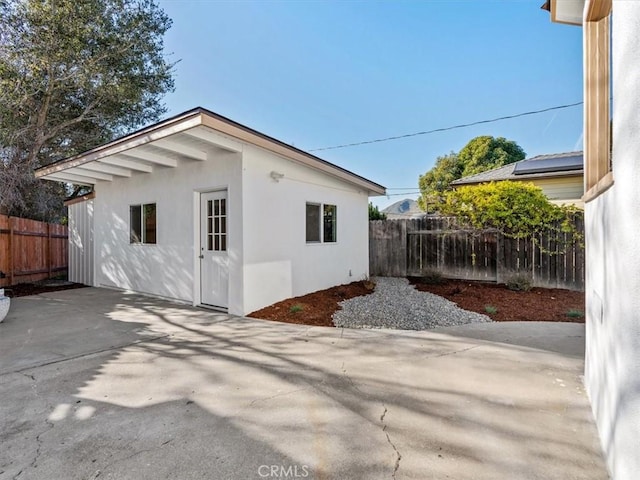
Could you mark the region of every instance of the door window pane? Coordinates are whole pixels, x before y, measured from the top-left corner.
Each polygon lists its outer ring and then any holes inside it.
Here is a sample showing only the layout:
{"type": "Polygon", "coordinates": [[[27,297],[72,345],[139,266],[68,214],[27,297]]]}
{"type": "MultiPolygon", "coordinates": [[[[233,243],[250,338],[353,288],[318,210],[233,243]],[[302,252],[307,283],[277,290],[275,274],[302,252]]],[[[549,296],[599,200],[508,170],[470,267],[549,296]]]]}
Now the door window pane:
{"type": "Polygon", "coordinates": [[[227,247],[226,237],[227,233],[226,212],[226,199],[216,199],[212,201],[213,208],[211,217],[208,220],[209,233],[213,234],[212,246],[214,251],[226,251],[227,247]]]}

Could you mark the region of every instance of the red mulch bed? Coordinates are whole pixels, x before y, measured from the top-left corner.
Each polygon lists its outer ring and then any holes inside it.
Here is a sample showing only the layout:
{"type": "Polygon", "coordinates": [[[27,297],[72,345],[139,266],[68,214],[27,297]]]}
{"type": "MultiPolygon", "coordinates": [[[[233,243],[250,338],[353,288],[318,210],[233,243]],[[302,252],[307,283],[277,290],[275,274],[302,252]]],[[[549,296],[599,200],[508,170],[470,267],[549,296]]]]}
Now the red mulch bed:
{"type": "Polygon", "coordinates": [[[421,283],[420,279],[411,277],[410,281],[418,290],[432,293],[446,298],[454,302],[461,308],[487,315],[495,321],[543,321],[584,323],[584,317],[573,317],[567,316],[567,311],[574,310],[585,313],[585,293],[561,289],[533,288],[529,291],[511,291],[504,285],[456,280],[444,280],[439,284],[431,284],[421,283]],[[497,309],[496,314],[490,314],[486,311],[485,306],[491,306],[497,309]]]}
{"type": "Polygon", "coordinates": [[[52,282],[50,283],[46,282],[25,283],[4,287],[0,287],[5,289],[5,295],[8,297],[18,297],[63,290],[82,288],[86,287],[85,285],[76,283],[60,283],[52,282]]]}
{"type": "MultiPolygon", "coordinates": [[[[455,302],[460,308],[488,315],[495,321],[543,321],[584,323],[584,317],[567,317],[567,311],[573,310],[584,313],[585,309],[584,293],[561,289],[533,288],[527,292],[510,290],[504,285],[456,280],[444,280],[439,284],[425,284],[418,278],[409,278],[410,282],[419,290],[434,293],[455,302]],[[494,315],[486,311],[485,306],[495,307],[497,311],[494,315]]],[[[331,318],[334,312],[340,308],[338,303],[346,299],[369,294],[373,291],[366,287],[364,282],[360,281],[286,300],[249,314],[250,317],[290,323],[318,326],[334,326],[331,318]]]]}
{"type": "Polygon", "coordinates": [[[338,303],[347,299],[370,294],[373,290],[367,287],[363,281],[360,281],[334,287],[325,290],[311,293],[306,295],[285,300],[251,313],[249,317],[271,320],[289,323],[317,326],[334,326],[331,318],[334,312],[340,309],[338,303]]]}

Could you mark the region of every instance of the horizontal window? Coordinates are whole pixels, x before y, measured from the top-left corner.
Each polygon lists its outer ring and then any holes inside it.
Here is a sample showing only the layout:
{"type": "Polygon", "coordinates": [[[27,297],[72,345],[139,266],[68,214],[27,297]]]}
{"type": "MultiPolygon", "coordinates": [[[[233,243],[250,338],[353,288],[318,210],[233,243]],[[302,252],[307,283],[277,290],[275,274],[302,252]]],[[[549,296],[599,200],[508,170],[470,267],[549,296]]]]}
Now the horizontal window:
{"type": "Polygon", "coordinates": [[[337,241],[337,205],[306,203],[306,243],[333,243],[337,241]]]}

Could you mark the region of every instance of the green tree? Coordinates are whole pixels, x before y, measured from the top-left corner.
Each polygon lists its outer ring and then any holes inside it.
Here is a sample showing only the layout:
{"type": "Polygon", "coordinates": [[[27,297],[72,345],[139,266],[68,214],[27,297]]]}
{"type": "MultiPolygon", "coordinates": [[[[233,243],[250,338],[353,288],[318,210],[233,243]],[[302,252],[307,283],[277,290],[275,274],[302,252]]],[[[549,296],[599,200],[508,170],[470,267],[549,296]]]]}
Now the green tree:
{"type": "Polygon", "coordinates": [[[523,149],[515,142],[502,137],[495,138],[491,136],[480,136],[473,139],[465,145],[458,155],[459,160],[463,168],[461,174],[462,177],[476,174],[522,160],[524,159],[526,155],[523,149]]]}
{"type": "Polygon", "coordinates": [[[374,206],[370,201],[369,204],[368,208],[369,216],[369,220],[385,220],[387,217],[385,213],[381,212],[377,206],[374,206]]]}
{"type": "Polygon", "coordinates": [[[432,212],[435,204],[437,203],[444,192],[450,189],[450,183],[455,180],[461,177],[462,171],[462,166],[456,153],[452,152],[450,154],[438,157],[433,168],[419,177],[419,187],[422,194],[418,200],[418,204],[423,211],[432,212]]]}
{"type": "Polygon", "coordinates": [[[446,192],[438,206],[438,211],[444,215],[456,216],[460,226],[476,229],[493,228],[512,238],[524,238],[533,237],[536,232],[547,230],[576,233],[571,219],[579,210],[573,207],[561,207],[550,203],[540,188],[530,183],[501,181],[485,184],[465,186],[446,192]]]}
{"type": "Polygon", "coordinates": [[[54,220],[60,215],[64,188],[55,183],[33,179],[33,169],[89,149],[157,119],[166,111],[160,100],[165,93],[173,90],[172,67],[163,54],[163,36],[172,22],[153,0],[0,0],[0,212],[39,219],[54,220]]]}
{"type": "Polygon", "coordinates": [[[438,157],[433,168],[419,177],[419,186],[421,193],[418,203],[423,210],[430,212],[434,211],[434,205],[439,203],[444,193],[451,189],[450,183],[460,178],[478,173],[519,161],[525,158],[525,151],[515,142],[501,137],[495,138],[491,136],[480,136],[472,139],[458,153],[452,152],[447,155],[438,157]]]}

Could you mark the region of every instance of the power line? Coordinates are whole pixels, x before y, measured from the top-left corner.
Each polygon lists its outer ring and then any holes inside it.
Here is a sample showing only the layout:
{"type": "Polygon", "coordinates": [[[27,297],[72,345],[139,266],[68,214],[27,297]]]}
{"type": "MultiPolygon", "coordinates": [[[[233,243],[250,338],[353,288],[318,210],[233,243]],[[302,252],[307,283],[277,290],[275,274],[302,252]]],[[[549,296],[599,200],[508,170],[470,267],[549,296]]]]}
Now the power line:
{"type": "Polygon", "coordinates": [[[388,193],[385,195],[383,195],[387,197],[394,196],[398,196],[413,195],[417,195],[421,193],[420,191],[415,191],[411,192],[395,193],[388,193]]]}
{"type": "Polygon", "coordinates": [[[320,151],[344,148],[363,145],[383,142],[400,139],[446,131],[484,124],[492,123],[504,120],[522,117],[546,112],[556,110],[564,109],[582,105],[583,101],[579,102],[551,107],[539,110],[525,112],[517,114],[505,116],[463,124],[407,134],[377,139],[346,144],[331,146],[307,150],[310,152],[320,151]]]}

